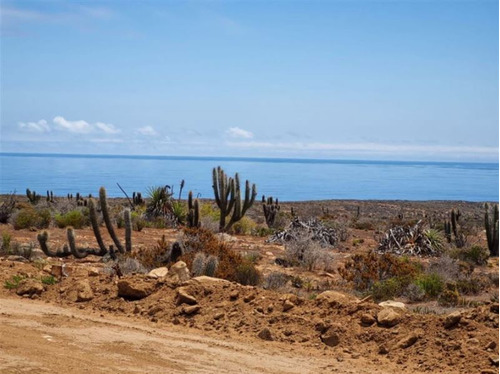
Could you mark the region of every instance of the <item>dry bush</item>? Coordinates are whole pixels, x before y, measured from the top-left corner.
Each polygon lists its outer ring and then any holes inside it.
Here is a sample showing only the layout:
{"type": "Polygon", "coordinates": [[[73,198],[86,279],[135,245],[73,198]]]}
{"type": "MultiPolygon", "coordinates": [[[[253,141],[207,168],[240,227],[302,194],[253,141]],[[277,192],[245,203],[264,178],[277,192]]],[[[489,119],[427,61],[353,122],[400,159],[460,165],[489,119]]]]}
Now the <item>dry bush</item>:
{"type": "Polygon", "coordinates": [[[263,278],[263,287],[264,289],[273,290],[278,290],[284,288],[287,284],[290,277],[286,274],[281,272],[272,272],[263,278]]]}
{"type": "Polygon", "coordinates": [[[165,265],[170,257],[171,247],[169,243],[165,240],[165,235],[164,234],[154,247],[150,248],[143,248],[138,251],[133,251],[129,256],[142,264],[145,268],[151,270],[165,265]]]}
{"type": "Polygon", "coordinates": [[[139,261],[136,259],[129,257],[124,257],[124,258],[118,261],[119,268],[123,275],[138,273],[143,274],[147,273],[148,271],[144,265],[139,261]]]}
{"type": "Polygon", "coordinates": [[[333,255],[328,249],[322,247],[317,241],[313,241],[310,235],[301,235],[285,243],[285,260],[294,266],[298,266],[303,267],[310,271],[317,269],[322,269],[328,271],[332,269],[334,260],[333,255]]]}

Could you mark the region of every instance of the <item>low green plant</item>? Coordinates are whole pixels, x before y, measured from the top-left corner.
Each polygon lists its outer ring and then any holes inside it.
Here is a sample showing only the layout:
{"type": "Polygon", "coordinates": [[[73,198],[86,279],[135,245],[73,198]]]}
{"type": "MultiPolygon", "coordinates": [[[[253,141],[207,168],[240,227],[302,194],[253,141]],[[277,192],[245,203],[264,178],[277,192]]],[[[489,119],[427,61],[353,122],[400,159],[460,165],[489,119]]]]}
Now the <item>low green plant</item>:
{"type": "Polygon", "coordinates": [[[81,210],[76,209],[63,214],[56,214],[54,219],[56,224],[59,228],[65,228],[70,226],[76,229],[80,229],[89,224],[88,218],[83,214],[81,210]]]}
{"type": "Polygon", "coordinates": [[[416,283],[419,286],[425,291],[426,296],[430,298],[434,298],[440,295],[443,290],[444,284],[443,280],[438,274],[434,273],[428,274],[422,274],[417,278],[416,283]]]}
{"type": "Polygon", "coordinates": [[[424,234],[429,241],[431,246],[434,251],[440,252],[443,250],[444,244],[444,239],[440,232],[438,230],[434,229],[429,229],[424,232],[424,234]]]}
{"type": "Polygon", "coordinates": [[[489,251],[484,247],[477,245],[472,246],[463,248],[458,248],[450,251],[450,257],[471,263],[477,265],[483,265],[487,264],[489,256],[489,251]]]}
{"type": "Polygon", "coordinates": [[[32,207],[28,207],[20,210],[13,218],[13,226],[15,230],[35,228],[41,229],[46,228],[50,225],[51,219],[51,214],[49,209],[43,209],[37,210],[32,207]]]}
{"type": "Polygon", "coordinates": [[[42,276],[41,278],[41,282],[46,285],[53,285],[57,283],[57,279],[53,276],[51,275],[47,276],[42,276]]]}
{"type": "Polygon", "coordinates": [[[177,200],[172,202],[172,213],[174,217],[177,224],[184,225],[186,221],[187,214],[186,209],[182,201],[177,200]]]}
{"type": "Polygon", "coordinates": [[[13,275],[10,280],[5,280],[4,285],[4,287],[10,290],[13,289],[17,289],[17,288],[22,280],[26,279],[26,277],[21,275],[13,275]]]}
{"type": "Polygon", "coordinates": [[[257,228],[257,224],[251,218],[244,216],[237,222],[233,225],[232,230],[233,233],[239,235],[250,235],[257,228]]]}
{"type": "Polygon", "coordinates": [[[236,274],[237,282],[244,285],[250,285],[255,286],[259,284],[261,280],[261,276],[260,272],[256,269],[254,264],[249,261],[245,261],[239,265],[236,270],[236,274]]]}
{"type": "Polygon", "coordinates": [[[383,281],[375,282],[372,287],[370,292],[375,301],[383,301],[395,298],[395,297],[400,295],[404,289],[401,280],[395,277],[383,281]]]}
{"type": "Polygon", "coordinates": [[[7,232],[3,232],[2,235],[2,244],[1,249],[2,253],[9,253],[10,248],[11,244],[11,238],[12,238],[11,234],[7,232]]]}

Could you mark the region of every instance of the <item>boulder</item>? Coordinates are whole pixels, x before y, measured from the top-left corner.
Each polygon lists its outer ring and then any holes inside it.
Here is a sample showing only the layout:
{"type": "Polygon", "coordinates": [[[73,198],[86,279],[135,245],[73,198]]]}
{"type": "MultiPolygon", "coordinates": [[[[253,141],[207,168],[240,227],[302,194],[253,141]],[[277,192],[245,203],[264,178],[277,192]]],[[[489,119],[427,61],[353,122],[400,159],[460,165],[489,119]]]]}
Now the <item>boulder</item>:
{"type": "Polygon", "coordinates": [[[189,270],[187,267],[186,263],[182,261],[179,261],[172,265],[168,272],[167,277],[174,281],[181,282],[181,283],[189,280],[190,279],[190,275],[189,270]]]}
{"type": "Polygon", "coordinates": [[[385,308],[380,311],[379,311],[377,315],[377,319],[378,323],[382,326],[388,327],[392,327],[396,325],[400,322],[401,318],[400,314],[395,311],[391,308],[385,308]]]}
{"type": "Polygon", "coordinates": [[[456,311],[451,313],[446,316],[444,322],[444,326],[446,329],[450,329],[454,327],[460,322],[461,318],[462,317],[460,312],[458,311],[456,311]]]}
{"type": "Polygon", "coordinates": [[[316,297],[316,302],[324,302],[328,303],[332,307],[339,306],[343,306],[359,302],[359,299],[354,296],[350,295],[343,294],[339,292],[333,291],[324,291],[316,297]]]}
{"type": "Polygon", "coordinates": [[[268,341],[272,341],[273,339],[271,332],[268,328],[264,328],[259,332],[257,336],[261,339],[264,340],[268,341]]]}
{"type": "Polygon", "coordinates": [[[181,287],[177,289],[177,305],[185,304],[192,305],[197,304],[197,302],[196,298],[189,294],[186,288],[185,287],[181,287]]]}
{"type": "Polygon", "coordinates": [[[203,285],[221,284],[231,285],[231,282],[224,279],[206,276],[199,276],[191,279],[184,284],[192,285],[190,284],[205,286],[203,285]]]}
{"type": "Polygon", "coordinates": [[[67,292],[68,299],[74,302],[83,302],[93,300],[94,296],[93,292],[88,280],[80,280],[75,283],[71,286],[67,292]]]}
{"type": "Polygon", "coordinates": [[[330,330],[328,330],[323,334],[321,335],[321,339],[324,344],[328,346],[333,347],[337,346],[340,342],[340,339],[338,333],[334,331],[330,330]]]}
{"type": "Polygon", "coordinates": [[[41,294],[44,290],[43,284],[38,280],[30,278],[29,279],[25,279],[20,282],[17,288],[16,293],[21,296],[27,295],[31,297],[35,295],[41,295],[41,294]]]}
{"type": "Polygon", "coordinates": [[[400,311],[405,311],[406,309],[406,307],[404,303],[391,300],[387,300],[380,303],[378,305],[384,308],[392,308],[396,310],[397,311],[402,310],[400,311]]]}
{"type": "Polygon", "coordinates": [[[153,293],[155,289],[155,285],[147,280],[140,277],[130,277],[126,278],[123,278],[118,281],[118,296],[122,297],[129,300],[137,300],[142,299],[148,296],[153,293]]]}
{"type": "Polygon", "coordinates": [[[148,277],[156,279],[165,277],[168,275],[168,271],[169,272],[167,267],[160,267],[152,270],[147,274],[148,277]]]}

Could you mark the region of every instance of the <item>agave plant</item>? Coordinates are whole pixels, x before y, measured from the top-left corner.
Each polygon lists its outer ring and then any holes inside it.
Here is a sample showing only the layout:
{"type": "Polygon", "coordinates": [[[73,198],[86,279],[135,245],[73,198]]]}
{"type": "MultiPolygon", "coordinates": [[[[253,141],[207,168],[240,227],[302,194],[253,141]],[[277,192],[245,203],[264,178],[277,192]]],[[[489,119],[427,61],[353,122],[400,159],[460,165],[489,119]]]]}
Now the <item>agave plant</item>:
{"type": "Polygon", "coordinates": [[[427,229],[424,234],[431,246],[435,251],[440,252],[443,250],[443,245],[444,239],[439,231],[434,229],[427,229]]]}
{"type": "Polygon", "coordinates": [[[147,205],[146,211],[146,215],[151,218],[159,217],[163,216],[164,217],[168,216],[172,211],[172,193],[169,185],[163,186],[165,187],[157,186],[147,188],[147,193],[150,200],[147,205]]]}

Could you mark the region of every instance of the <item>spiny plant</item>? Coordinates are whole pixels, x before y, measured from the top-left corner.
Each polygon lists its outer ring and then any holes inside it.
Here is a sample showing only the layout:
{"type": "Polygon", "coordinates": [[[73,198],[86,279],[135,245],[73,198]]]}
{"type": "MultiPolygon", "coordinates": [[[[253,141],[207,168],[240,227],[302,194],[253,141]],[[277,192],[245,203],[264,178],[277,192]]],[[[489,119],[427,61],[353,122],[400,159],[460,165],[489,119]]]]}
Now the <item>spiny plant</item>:
{"type": "Polygon", "coordinates": [[[139,206],[144,205],[145,202],[142,196],[141,192],[136,192],[134,191],[132,195],[132,199],[134,207],[135,206],[139,206]]]}
{"type": "Polygon", "coordinates": [[[201,226],[200,219],[200,210],[198,198],[193,201],[193,196],[192,191],[189,191],[188,198],[188,207],[187,222],[187,226],[192,228],[201,226]]]}
{"type": "Polygon", "coordinates": [[[231,227],[243,217],[248,209],[253,205],[257,194],[256,185],[254,184],[250,188],[250,183],[247,179],[245,186],[245,197],[242,205],[239,176],[237,172],[234,178],[228,178],[223,169],[219,166],[213,169],[213,187],[216,203],[220,211],[219,232],[225,232],[231,229],[231,227]],[[231,215],[229,222],[226,225],[226,218],[231,215]]]}
{"type": "Polygon", "coordinates": [[[171,201],[173,193],[171,191],[170,186],[167,185],[163,187],[148,187],[148,195],[150,200],[147,206],[146,211],[146,215],[150,217],[154,217],[165,216],[172,210],[172,201],[171,201]]]}
{"type": "Polygon", "coordinates": [[[46,201],[52,203],[54,203],[54,198],[53,191],[51,191],[47,190],[47,194],[46,201]]]}
{"type": "Polygon", "coordinates": [[[488,245],[488,248],[492,257],[499,257],[499,208],[498,204],[494,204],[492,209],[489,204],[485,204],[485,227],[488,245]]]}
{"type": "Polygon", "coordinates": [[[448,242],[452,243],[452,237],[457,248],[461,248],[465,246],[467,240],[466,236],[463,231],[460,222],[461,212],[458,210],[452,209],[450,216],[450,221],[445,220],[444,225],[445,236],[448,242]]]}
{"type": "Polygon", "coordinates": [[[130,209],[124,209],[125,235],[125,248],[119,240],[116,234],[111,221],[107,202],[106,189],[102,186],[99,191],[99,199],[102,213],[105,224],[108,231],[117,249],[120,253],[130,252],[132,247],[131,240],[132,225],[131,224],[130,209]]]}
{"type": "Polygon", "coordinates": [[[262,205],[266,223],[269,228],[273,228],[274,226],[275,221],[277,213],[280,211],[280,207],[277,197],[273,202],[273,197],[271,196],[266,199],[264,195],[262,197],[262,205]]]}
{"type": "Polygon", "coordinates": [[[31,191],[28,187],[26,190],[26,195],[28,199],[31,204],[36,205],[39,201],[41,197],[40,195],[35,192],[37,191],[31,191]]]}
{"type": "Polygon", "coordinates": [[[199,276],[204,275],[212,277],[214,276],[217,270],[218,264],[219,262],[217,257],[213,255],[208,256],[202,252],[198,252],[195,256],[193,261],[192,268],[192,272],[194,276],[199,276]]]}

